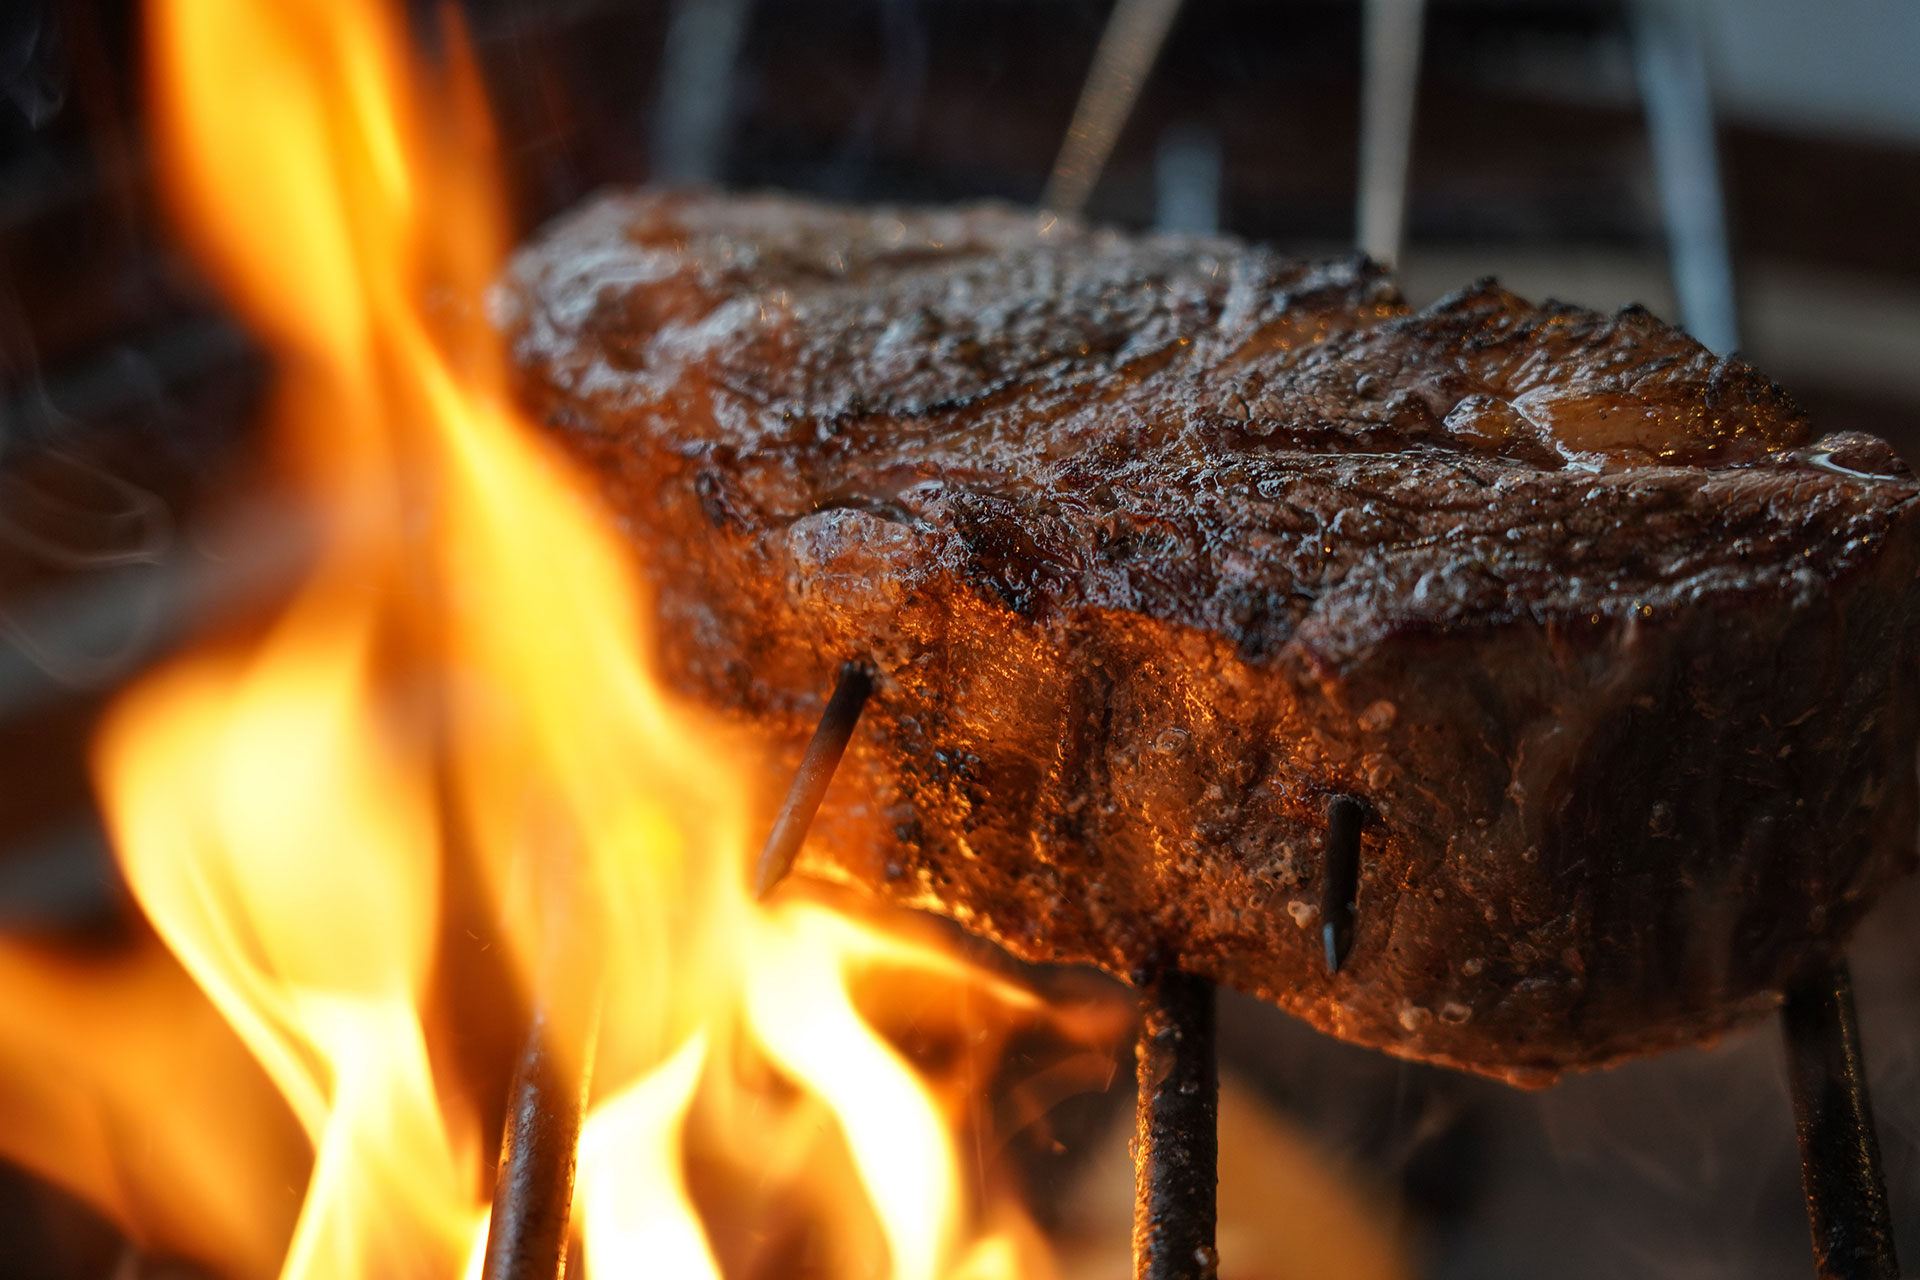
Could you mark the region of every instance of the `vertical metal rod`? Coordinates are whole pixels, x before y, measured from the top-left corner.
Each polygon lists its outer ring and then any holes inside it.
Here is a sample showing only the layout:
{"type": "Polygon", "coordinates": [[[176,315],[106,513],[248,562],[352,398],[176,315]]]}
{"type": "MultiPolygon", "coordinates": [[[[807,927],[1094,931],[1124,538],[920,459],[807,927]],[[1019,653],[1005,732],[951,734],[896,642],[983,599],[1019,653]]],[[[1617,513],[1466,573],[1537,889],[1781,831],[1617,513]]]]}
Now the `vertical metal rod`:
{"type": "Polygon", "coordinates": [[[653,181],[669,183],[716,183],[722,178],[736,68],[749,17],[751,0],[677,0],[671,5],[660,73],[660,88],[651,140],[653,181]]]}
{"type": "Polygon", "coordinates": [[[1215,993],[1210,981],[1174,971],[1159,973],[1141,989],[1142,1027],[1137,1049],[1138,1087],[1135,1148],[1136,1186],[1133,1243],[1135,1280],[1213,1280],[1219,1264],[1215,1246],[1218,1146],[1215,993]]]}
{"type": "Polygon", "coordinates": [[[1116,0],[1042,198],[1042,206],[1060,213],[1077,214],[1083,209],[1109,157],[1180,6],[1180,0],[1116,0]]]}
{"type": "Polygon", "coordinates": [[[483,1280],[560,1280],[565,1268],[578,1141],[589,1076],[584,1069],[571,1078],[554,1053],[547,1017],[536,1011],[510,1087],[507,1113],[482,1271],[483,1280]]]}
{"type": "Polygon", "coordinates": [[[1738,345],[1738,321],[1731,256],[1719,174],[1714,115],[1698,15],[1671,0],[1637,0],[1632,6],[1634,54],[1669,251],[1669,264],[1682,324],[1697,341],[1719,354],[1728,354],[1738,345]]]}
{"type": "Polygon", "coordinates": [[[1219,139],[1214,132],[1194,124],[1170,127],[1159,140],[1155,162],[1155,229],[1166,233],[1211,234],[1220,229],[1223,164],[1219,139]]]}
{"type": "Polygon", "coordinates": [[[1363,11],[1363,75],[1356,232],[1357,248],[1381,263],[1397,264],[1404,245],[1407,192],[1424,26],[1424,0],[1365,0],[1363,11]]]}
{"type": "Polygon", "coordinates": [[[836,685],[811,739],[759,859],[754,880],[755,896],[763,899],[788,875],[873,689],[873,675],[863,664],[850,662],[842,666],[836,685]]]}
{"type": "Polygon", "coordinates": [[[1890,1216],[1865,1074],[1848,966],[1841,958],[1789,992],[1781,1014],[1816,1275],[1822,1280],[1897,1280],[1898,1272],[1890,1216]]]}

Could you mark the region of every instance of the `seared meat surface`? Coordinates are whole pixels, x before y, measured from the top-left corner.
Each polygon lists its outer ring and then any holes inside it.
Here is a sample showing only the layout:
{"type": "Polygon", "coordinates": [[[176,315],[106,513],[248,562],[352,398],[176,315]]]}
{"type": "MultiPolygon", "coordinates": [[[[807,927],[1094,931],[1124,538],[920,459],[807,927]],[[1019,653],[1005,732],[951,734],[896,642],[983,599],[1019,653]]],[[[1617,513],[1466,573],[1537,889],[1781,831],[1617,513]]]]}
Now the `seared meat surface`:
{"type": "Polygon", "coordinates": [[[1768,379],[1632,309],[1613,316],[1528,303],[1488,283],[1416,312],[1365,262],[1302,263],[1227,239],[1134,238],[1005,208],[872,211],[785,199],[639,193],[605,196],[524,249],[499,300],[531,407],[600,479],[657,591],[663,669],[705,700],[753,719],[797,757],[843,658],[869,660],[880,683],[799,865],[953,917],[1031,959],[1096,963],[1122,975],[1169,963],[1263,996],[1339,1037],[1520,1082],[1704,1038],[1764,1013],[1799,968],[1834,951],[1883,886],[1914,861],[1918,490],[1884,443],[1857,435],[1820,437],[1768,379]],[[1324,804],[1336,792],[1366,800],[1355,945],[1338,974],[1323,964],[1318,915],[1324,804]]]}

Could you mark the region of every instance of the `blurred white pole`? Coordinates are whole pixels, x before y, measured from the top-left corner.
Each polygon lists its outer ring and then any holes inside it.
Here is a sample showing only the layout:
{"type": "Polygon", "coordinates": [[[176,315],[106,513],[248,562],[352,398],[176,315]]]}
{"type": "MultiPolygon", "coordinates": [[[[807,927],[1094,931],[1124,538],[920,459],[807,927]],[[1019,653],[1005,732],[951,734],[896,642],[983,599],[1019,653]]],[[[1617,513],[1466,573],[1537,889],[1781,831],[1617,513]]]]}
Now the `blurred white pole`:
{"type": "Polygon", "coordinates": [[[713,184],[723,176],[722,167],[732,103],[735,68],[744,34],[751,0],[673,0],[662,58],[659,95],[652,134],[652,178],[656,183],[713,184]]]}
{"type": "Polygon", "coordinates": [[[1083,209],[1107,161],[1179,9],[1180,0],[1117,0],[1101,39],[1042,199],[1043,208],[1075,215],[1083,209]]]}
{"type": "Polygon", "coordinates": [[[1423,36],[1424,0],[1365,0],[1363,11],[1363,67],[1356,238],[1358,249],[1384,264],[1398,261],[1404,244],[1408,180],[1423,36]]]}
{"type": "Polygon", "coordinates": [[[1158,231],[1206,235],[1219,230],[1223,165],[1219,140],[1212,131],[1196,125],[1176,125],[1162,135],[1156,153],[1155,182],[1156,204],[1155,226],[1158,231]]]}
{"type": "Polygon", "coordinates": [[[1635,58],[1669,252],[1669,264],[1683,328],[1711,351],[1724,355],[1738,346],[1738,320],[1733,273],[1719,173],[1714,115],[1698,13],[1682,0],[1638,0],[1632,5],[1635,58]]]}

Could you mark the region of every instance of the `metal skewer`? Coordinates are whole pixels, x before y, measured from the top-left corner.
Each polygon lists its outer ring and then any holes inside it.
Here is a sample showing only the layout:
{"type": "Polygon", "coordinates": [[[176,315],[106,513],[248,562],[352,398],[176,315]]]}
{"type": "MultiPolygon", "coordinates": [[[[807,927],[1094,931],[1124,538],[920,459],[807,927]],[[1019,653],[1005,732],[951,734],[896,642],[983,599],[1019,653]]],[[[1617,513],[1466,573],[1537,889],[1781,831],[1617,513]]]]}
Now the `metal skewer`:
{"type": "Polygon", "coordinates": [[[565,1270],[577,1147],[590,1076],[584,1069],[571,1081],[553,1051],[550,1028],[544,1011],[536,1011],[510,1087],[506,1123],[494,1192],[482,1272],[483,1280],[559,1280],[565,1270]]]}
{"type": "MultiPolygon", "coordinates": [[[[580,1071],[571,1075],[555,1053],[551,1023],[543,1007],[536,1010],[512,1080],[482,1270],[483,1280],[558,1280],[564,1275],[579,1134],[591,1077],[592,1035],[580,1071]]],[[[762,854],[756,873],[756,893],[763,898],[789,871],[873,688],[873,675],[859,663],[845,663],[762,854]]],[[[592,963],[592,956],[570,925],[579,913],[568,911],[556,917],[553,929],[562,975],[580,976],[579,962],[592,963]]]]}
{"type": "MultiPolygon", "coordinates": [[[[1896,1280],[1899,1272],[1847,963],[1836,958],[1786,994],[1781,1021],[1816,1276],[1823,1280],[1896,1280]]],[[[1708,349],[1724,354],[1738,345],[1738,312],[1717,155],[1714,115],[1701,38],[1692,15],[1668,0],[1635,0],[1630,7],[1637,71],[1660,194],[1674,288],[1685,328],[1708,349]]]]}
{"type": "Polygon", "coordinates": [[[1215,1244],[1218,1147],[1215,991],[1210,981],[1175,971],[1167,971],[1152,978],[1141,991],[1142,1027],[1137,1047],[1138,1093],[1136,1116],[1136,1199],[1133,1228],[1134,1280],[1211,1280],[1218,1270],[1215,1244]]]}
{"type": "Polygon", "coordinates": [[[541,924],[541,954],[531,1015],[506,1098],[506,1111],[480,1280],[560,1280],[565,1272],[578,1143],[596,1055],[605,959],[590,866],[564,843],[554,842],[534,851],[525,864],[532,881],[523,888],[541,924]]]}
{"type": "Polygon", "coordinates": [[[1890,1216],[1864,1068],[1848,967],[1842,958],[1815,974],[1789,993],[1782,1010],[1782,1025],[1816,1271],[1821,1280],[1897,1280],[1898,1273],[1890,1216]]]}
{"type": "MultiPolygon", "coordinates": [[[[1134,1248],[1136,1280],[1210,1280],[1216,1274],[1217,1100],[1214,988],[1206,979],[1169,970],[1152,978],[1142,989],[1142,1032],[1137,1050],[1138,1074],[1134,1248]]],[[[763,851],[756,873],[756,893],[763,898],[789,871],[872,690],[872,675],[858,663],[845,664],[763,851]]],[[[488,1271],[486,1280],[522,1280],[522,1274],[488,1271]]]]}
{"type": "Polygon", "coordinates": [[[1194,125],[1177,125],[1164,132],[1158,143],[1155,164],[1155,229],[1164,232],[1208,235],[1218,232],[1222,199],[1223,160],[1219,139],[1213,131],[1194,125]]]}
{"type": "MultiPolygon", "coordinates": [[[[1141,991],[1142,1026],[1136,1049],[1138,1083],[1135,1145],[1136,1197],[1132,1240],[1135,1280],[1208,1280],[1216,1274],[1218,1129],[1215,990],[1210,980],[1169,970],[1151,979],[1141,991]]],[[[1163,231],[1204,234],[1218,231],[1223,166],[1218,141],[1210,132],[1189,127],[1170,130],[1161,140],[1156,159],[1156,227],[1163,231]]]]}
{"type": "Polygon", "coordinates": [[[1108,159],[1180,6],[1180,0],[1118,0],[1105,28],[1042,199],[1042,206],[1060,213],[1078,214],[1084,207],[1108,159]]]}
{"type": "Polygon", "coordinates": [[[725,154],[741,47],[746,33],[752,0],[675,0],[670,9],[659,74],[660,92],[651,139],[654,166],[653,181],[680,184],[712,184],[723,180],[725,154]]]}
{"type": "Polygon", "coordinates": [[[755,896],[763,900],[788,875],[873,689],[873,676],[865,666],[850,661],[842,667],[834,690],[811,739],[759,859],[753,885],[755,896]]]}
{"type": "Polygon", "coordinates": [[[1419,72],[1424,32],[1424,0],[1366,0],[1363,11],[1363,68],[1356,234],[1358,249],[1388,266],[1398,263],[1404,243],[1407,194],[1419,72]]]}
{"type": "Polygon", "coordinates": [[[1738,346],[1738,320],[1731,250],[1720,180],[1713,106],[1698,16],[1671,0],[1634,0],[1630,7],[1635,59],[1667,241],[1670,271],[1682,324],[1694,338],[1718,354],[1727,354],[1738,346]]]}

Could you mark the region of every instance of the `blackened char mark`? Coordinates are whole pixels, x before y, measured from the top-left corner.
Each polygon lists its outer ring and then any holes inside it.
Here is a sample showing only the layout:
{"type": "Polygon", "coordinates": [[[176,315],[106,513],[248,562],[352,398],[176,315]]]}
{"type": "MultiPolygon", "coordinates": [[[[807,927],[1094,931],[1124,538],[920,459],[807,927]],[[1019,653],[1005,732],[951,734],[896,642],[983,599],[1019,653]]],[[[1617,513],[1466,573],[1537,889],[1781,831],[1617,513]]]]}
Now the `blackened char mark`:
{"type": "Polygon", "coordinates": [[[1036,618],[1041,600],[1052,596],[1076,574],[1060,551],[1041,545],[1049,523],[1012,500],[994,494],[957,490],[949,498],[954,529],[966,547],[971,578],[990,587],[1012,612],[1026,618],[1036,618]]]}

